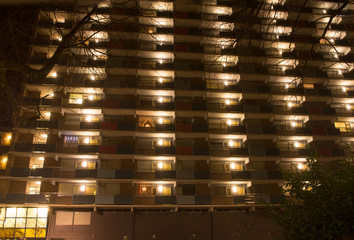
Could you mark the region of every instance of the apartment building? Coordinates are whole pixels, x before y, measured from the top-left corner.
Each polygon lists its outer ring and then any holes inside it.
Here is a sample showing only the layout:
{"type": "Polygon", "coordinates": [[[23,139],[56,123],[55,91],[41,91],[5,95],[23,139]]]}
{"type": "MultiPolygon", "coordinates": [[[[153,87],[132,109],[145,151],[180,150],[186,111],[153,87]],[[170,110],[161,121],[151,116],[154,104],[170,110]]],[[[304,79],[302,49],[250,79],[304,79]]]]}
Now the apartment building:
{"type": "MultiPolygon", "coordinates": [[[[269,233],[276,234],[277,230],[258,210],[263,208],[264,203],[279,204],[279,196],[282,186],[281,170],[306,171],[306,158],[309,154],[308,146],[312,146],[320,155],[320,162],[327,163],[346,156],[343,146],[347,144],[354,150],[353,118],[354,92],[353,53],[351,47],[354,43],[353,4],[349,3],[340,9],[343,4],[336,1],[267,0],[263,1],[199,0],[152,1],[142,0],[122,2],[112,0],[100,3],[90,22],[80,29],[73,47],[62,56],[44,82],[29,78],[24,81],[20,117],[12,131],[2,132],[0,161],[1,183],[0,233],[10,239],[125,239],[229,239],[235,231],[241,236],[253,236],[255,230],[266,236],[257,239],[267,239],[269,233]],[[245,230],[249,224],[255,225],[252,232],[245,230]]],[[[78,5],[70,9],[44,10],[39,13],[31,51],[30,65],[39,68],[51,57],[63,38],[87,12],[87,8],[78,5]]]]}

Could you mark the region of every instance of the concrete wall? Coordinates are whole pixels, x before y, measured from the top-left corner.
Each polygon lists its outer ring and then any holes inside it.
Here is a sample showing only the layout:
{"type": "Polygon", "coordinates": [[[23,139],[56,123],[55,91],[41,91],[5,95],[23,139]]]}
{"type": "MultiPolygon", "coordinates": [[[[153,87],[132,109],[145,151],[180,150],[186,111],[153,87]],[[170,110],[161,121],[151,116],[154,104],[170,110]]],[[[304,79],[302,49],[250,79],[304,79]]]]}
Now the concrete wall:
{"type": "Polygon", "coordinates": [[[97,212],[92,212],[91,221],[91,226],[55,226],[55,213],[50,216],[52,220],[48,232],[48,239],[83,240],[123,240],[125,235],[130,240],[149,240],[154,239],[153,235],[159,240],[247,240],[259,240],[273,240],[282,239],[281,229],[273,223],[271,219],[263,213],[259,212],[234,212],[178,213],[138,213],[106,212],[101,213],[97,212]]]}

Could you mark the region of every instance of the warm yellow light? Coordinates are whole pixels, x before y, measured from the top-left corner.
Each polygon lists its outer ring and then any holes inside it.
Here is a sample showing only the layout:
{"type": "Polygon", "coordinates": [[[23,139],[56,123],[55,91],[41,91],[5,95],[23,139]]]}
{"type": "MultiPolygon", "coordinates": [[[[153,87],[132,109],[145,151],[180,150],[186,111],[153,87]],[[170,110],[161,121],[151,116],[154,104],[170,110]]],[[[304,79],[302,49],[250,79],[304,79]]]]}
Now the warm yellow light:
{"type": "Polygon", "coordinates": [[[282,50],[279,50],[279,54],[281,55],[282,54],[282,50]]]}
{"type": "Polygon", "coordinates": [[[296,126],[296,122],[291,122],[291,126],[294,127],[296,126]]]}
{"type": "Polygon", "coordinates": [[[235,193],[237,193],[237,187],[235,186],[232,187],[232,192],[235,193]]]}
{"type": "Polygon", "coordinates": [[[163,140],[161,139],[159,139],[157,143],[158,143],[158,145],[162,146],[163,144],[163,140]]]}
{"type": "Polygon", "coordinates": [[[157,189],[159,191],[157,192],[162,192],[163,190],[163,186],[161,185],[159,185],[157,189]]]}
{"type": "Polygon", "coordinates": [[[93,75],[91,75],[90,78],[91,80],[95,80],[97,78],[93,75]]]}
{"type": "Polygon", "coordinates": [[[86,186],[85,185],[81,185],[80,187],[80,191],[83,192],[86,190],[86,186]]]}
{"type": "Polygon", "coordinates": [[[6,140],[10,141],[12,139],[12,135],[8,135],[6,138],[6,140]]]}
{"type": "Polygon", "coordinates": [[[51,112],[47,112],[46,111],[45,116],[50,117],[51,116],[51,112]]]}
{"type": "Polygon", "coordinates": [[[38,208],[38,217],[44,218],[42,217],[46,218],[48,213],[48,208],[38,208]]]}
{"type": "Polygon", "coordinates": [[[41,137],[43,138],[47,138],[49,136],[46,134],[42,134],[41,137]]]}
{"type": "Polygon", "coordinates": [[[289,105],[287,106],[291,108],[293,105],[292,101],[291,103],[290,101],[287,105],[289,105]]]}
{"type": "Polygon", "coordinates": [[[305,167],[304,166],[302,163],[298,163],[297,166],[298,169],[301,170],[305,167]]]}
{"type": "Polygon", "coordinates": [[[60,35],[58,38],[58,41],[62,41],[62,37],[60,35]]]}
{"type": "Polygon", "coordinates": [[[164,99],[161,97],[159,97],[158,100],[158,102],[162,103],[164,99]]]}
{"type": "Polygon", "coordinates": [[[160,58],[159,63],[162,64],[163,62],[162,58],[161,60],[160,58]]]}
{"type": "Polygon", "coordinates": [[[141,189],[143,189],[141,190],[145,192],[147,189],[144,185],[141,189]]]}
{"type": "Polygon", "coordinates": [[[351,106],[348,104],[347,103],[346,108],[347,110],[351,110],[351,106]]]}
{"type": "Polygon", "coordinates": [[[286,69],[286,67],[282,67],[282,70],[285,71],[286,69]]]}
{"type": "Polygon", "coordinates": [[[163,118],[159,118],[158,121],[159,124],[162,124],[163,122],[163,118]]]}
{"type": "Polygon", "coordinates": [[[82,104],[83,103],[83,99],[82,98],[79,98],[78,100],[77,98],[77,102],[78,104],[82,104]]]}
{"type": "Polygon", "coordinates": [[[35,184],[39,184],[38,185],[42,183],[40,181],[36,181],[38,182],[35,182],[35,184]]]}
{"type": "Polygon", "coordinates": [[[86,168],[88,165],[87,161],[83,161],[81,165],[83,168],[86,168]]]}
{"type": "Polygon", "coordinates": [[[90,142],[89,138],[85,138],[84,141],[84,143],[88,144],[90,142]]]}
{"type": "Polygon", "coordinates": [[[230,166],[231,169],[235,169],[236,168],[236,164],[235,163],[231,163],[230,166]]]}
{"type": "Polygon", "coordinates": [[[328,12],[325,10],[322,11],[324,15],[325,14],[328,12]]]}
{"type": "Polygon", "coordinates": [[[39,157],[38,160],[43,161],[46,159],[43,157],[39,157]]]}
{"type": "Polygon", "coordinates": [[[332,43],[334,43],[334,39],[332,39],[328,40],[332,43]]]}
{"type": "Polygon", "coordinates": [[[157,166],[160,170],[161,169],[163,168],[163,163],[161,162],[159,162],[157,166]]]}
{"type": "Polygon", "coordinates": [[[54,93],[52,93],[48,94],[52,97],[54,97],[54,93]]]}
{"type": "Polygon", "coordinates": [[[347,91],[346,87],[342,86],[344,87],[341,88],[343,92],[346,92],[347,91]]]}
{"type": "Polygon", "coordinates": [[[230,100],[228,99],[226,99],[225,102],[226,105],[230,105],[230,100]]]}
{"type": "Polygon", "coordinates": [[[297,148],[301,147],[300,146],[299,142],[294,142],[294,146],[297,148]]]}
{"type": "Polygon", "coordinates": [[[158,81],[161,83],[163,83],[163,78],[158,78],[158,81]]]}
{"type": "Polygon", "coordinates": [[[338,58],[338,55],[336,54],[333,55],[335,56],[333,57],[338,58]]]}
{"type": "Polygon", "coordinates": [[[52,74],[51,72],[51,76],[55,78],[57,77],[57,72],[53,72],[52,74]]]}
{"type": "Polygon", "coordinates": [[[228,81],[224,81],[224,85],[227,86],[228,86],[229,82],[228,84],[228,81]]]}
{"type": "Polygon", "coordinates": [[[91,122],[92,121],[92,117],[91,116],[87,116],[86,119],[86,121],[91,122]]]}
{"type": "Polygon", "coordinates": [[[286,84],[285,87],[287,90],[289,88],[289,84],[286,84]]]}
{"type": "Polygon", "coordinates": [[[228,126],[231,126],[232,124],[232,120],[230,119],[229,118],[226,122],[228,126]]]}
{"type": "Polygon", "coordinates": [[[338,70],[338,74],[341,75],[342,73],[342,71],[340,70],[338,70]]]}
{"type": "Polygon", "coordinates": [[[8,159],[7,158],[6,156],[2,158],[2,163],[6,163],[8,159]]]}
{"type": "Polygon", "coordinates": [[[234,142],[231,140],[228,141],[228,146],[231,147],[235,146],[234,145],[234,142]]]}
{"type": "Polygon", "coordinates": [[[93,100],[94,99],[93,95],[89,95],[88,98],[89,100],[93,100]]]}
{"type": "Polygon", "coordinates": [[[221,64],[224,66],[222,67],[226,67],[226,63],[221,64]]]}

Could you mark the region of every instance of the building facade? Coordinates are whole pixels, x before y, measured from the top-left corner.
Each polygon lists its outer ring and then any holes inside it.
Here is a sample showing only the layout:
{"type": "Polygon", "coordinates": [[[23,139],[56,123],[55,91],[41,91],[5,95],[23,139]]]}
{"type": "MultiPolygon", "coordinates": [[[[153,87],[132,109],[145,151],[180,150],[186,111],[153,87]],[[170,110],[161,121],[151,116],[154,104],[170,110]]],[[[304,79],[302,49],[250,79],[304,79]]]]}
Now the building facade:
{"type": "MultiPolygon", "coordinates": [[[[23,82],[23,97],[19,118],[12,131],[2,132],[0,169],[1,197],[0,226],[1,235],[11,239],[132,239],[245,239],[265,239],[278,231],[258,210],[262,208],[264,203],[278,204],[282,185],[281,169],[304,172],[310,145],[320,154],[320,162],[327,163],[346,156],[345,143],[354,149],[353,119],[354,93],[353,53],[350,47],[354,44],[353,4],[334,1],[268,0],[264,1],[200,0],[151,1],[101,2],[97,11],[77,34],[72,48],[64,53],[44,82],[29,78],[23,82]],[[249,223],[265,236],[255,236],[247,230],[249,223]]],[[[63,38],[87,12],[87,8],[78,5],[72,9],[40,11],[36,25],[29,64],[39,69],[53,54],[63,38]]]]}

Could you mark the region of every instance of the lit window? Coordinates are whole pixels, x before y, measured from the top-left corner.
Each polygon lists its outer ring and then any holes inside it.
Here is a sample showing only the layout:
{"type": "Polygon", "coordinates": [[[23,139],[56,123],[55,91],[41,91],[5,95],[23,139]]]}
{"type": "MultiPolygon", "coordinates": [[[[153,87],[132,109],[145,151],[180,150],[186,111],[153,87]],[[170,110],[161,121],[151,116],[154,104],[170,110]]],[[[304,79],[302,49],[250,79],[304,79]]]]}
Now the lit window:
{"type": "Polygon", "coordinates": [[[26,191],[27,194],[39,194],[40,192],[41,182],[39,181],[35,181],[37,182],[29,181],[31,182],[27,182],[26,191]]]}
{"type": "Polygon", "coordinates": [[[45,238],[46,234],[47,220],[47,216],[48,208],[6,208],[4,207],[0,209],[0,228],[1,234],[7,235],[6,238],[17,239],[26,237],[27,238],[45,238]]]}
{"type": "Polygon", "coordinates": [[[6,156],[0,156],[0,168],[1,170],[5,170],[7,165],[8,159],[8,157],[6,156]]]}
{"type": "Polygon", "coordinates": [[[69,103],[70,104],[82,104],[83,102],[83,94],[70,94],[69,103]]]}
{"type": "Polygon", "coordinates": [[[1,141],[1,145],[9,145],[11,144],[12,134],[13,133],[3,133],[2,136],[1,141]]]}
{"type": "Polygon", "coordinates": [[[340,132],[347,132],[351,130],[350,123],[348,122],[336,122],[334,123],[335,127],[336,128],[340,130],[340,132]]]}

